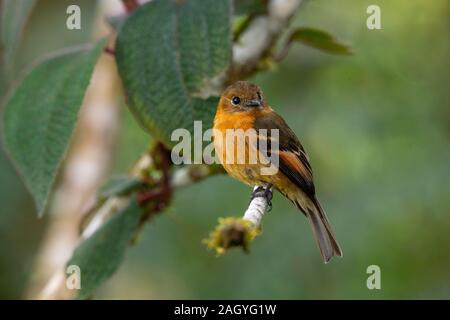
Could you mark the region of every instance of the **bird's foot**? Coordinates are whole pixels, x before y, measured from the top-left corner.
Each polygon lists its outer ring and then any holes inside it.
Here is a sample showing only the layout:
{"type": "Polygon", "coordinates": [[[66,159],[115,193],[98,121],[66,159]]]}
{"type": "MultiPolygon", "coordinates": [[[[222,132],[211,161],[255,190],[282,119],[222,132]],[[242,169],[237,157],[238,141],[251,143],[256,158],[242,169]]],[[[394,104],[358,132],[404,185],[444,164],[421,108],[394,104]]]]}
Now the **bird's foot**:
{"type": "Polygon", "coordinates": [[[268,185],[266,186],[259,186],[255,189],[254,190],[251,195],[250,202],[254,199],[258,197],[262,197],[266,199],[268,204],[268,211],[271,211],[272,207],[272,203],[273,193],[271,189],[272,187],[272,185],[268,185]]]}

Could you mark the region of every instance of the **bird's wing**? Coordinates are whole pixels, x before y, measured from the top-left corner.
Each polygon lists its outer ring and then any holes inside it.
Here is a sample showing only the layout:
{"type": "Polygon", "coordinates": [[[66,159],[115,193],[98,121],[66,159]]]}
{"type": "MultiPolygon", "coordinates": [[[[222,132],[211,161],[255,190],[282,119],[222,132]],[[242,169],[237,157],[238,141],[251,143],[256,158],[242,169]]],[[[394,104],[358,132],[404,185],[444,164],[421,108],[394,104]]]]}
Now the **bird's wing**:
{"type": "MultiPolygon", "coordinates": [[[[342,256],[342,251],[333,233],[327,217],[315,195],[315,190],[312,171],[307,155],[299,140],[281,117],[275,113],[271,112],[264,116],[258,117],[254,124],[255,130],[264,129],[278,129],[279,157],[279,170],[310,199],[310,203],[305,205],[301,202],[297,196],[291,199],[303,213],[307,216],[310,223],[324,261],[328,262],[332,256],[342,256]]],[[[266,142],[273,141],[277,138],[272,135],[266,142]]],[[[263,150],[263,153],[269,155],[270,146],[267,150],[263,150]]],[[[259,140],[265,139],[261,137],[259,140]]]]}
{"type": "Polygon", "coordinates": [[[315,187],[313,181],[313,175],[311,166],[309,162],[308,157],[303,147],[293,131],[289,127],[286,123],[283,118],[274,112],[269,113],[271,114],[264,115],[257,118],[254,123],[254,127],[256,130],[263,129],[267,129],[268,133],[267,136],[269,137],[267,145],[268,150],[266,154],[270,155],[271,146],[270,141],[274,141],[276,137],[270,135],[270,129],[278,129],[279,161],[279,169],[286,177],[303,191],[307,195],[313,200],[315,197],[315,187]]]}

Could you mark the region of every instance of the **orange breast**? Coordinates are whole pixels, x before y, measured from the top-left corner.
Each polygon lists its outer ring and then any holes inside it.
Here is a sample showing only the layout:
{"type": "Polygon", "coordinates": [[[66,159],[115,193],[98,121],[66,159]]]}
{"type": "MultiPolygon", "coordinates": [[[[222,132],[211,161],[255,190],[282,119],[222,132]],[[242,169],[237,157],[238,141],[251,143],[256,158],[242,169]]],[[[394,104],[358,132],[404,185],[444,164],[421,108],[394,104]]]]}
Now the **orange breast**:
{"type": "Polygon", "coordinates": [[[265,181],[267,177],[261,177],[260,173],[261,171],[260,155],[257,149],[257,132],[253,129],[253,125],[255,118],[260,111],[256,110],[247,112],[241,112],[225,113],[219,108],[215,118],[214,125],[215,133],[214,142],[216,153],[223,166],[228,173],[235,178],[245,183],[253,186],[260,183],[261,181],[265,181]],[[230,134],[227,130],[233,132],[237,135],[244,134],[243,139],[239,140],[230,134]],[[239,128],[242,132],[236,132],[239,128]]]}
{"type": "Polygon", "coordinates": [[[255,119],[255,115],[249,112],[245,112],[225,113],[219,109],[215,117],[214,124],[214,128],[219,130],[225,132],[226,129],[241,129],[246,130],[253,127],[254,119],[255,119]]]}
{"type": "MultiPolygon", "coordinates": [[[[240,129],[244,132],[253,127],[254,118],[251,116],[242,112],[227,114],[218,111],[215,118],[214,125],[215,132],[214,133],[214,138],[215,150],[221,162],[227,170],[227,165],[229,161],[226,161],[227,157],[227,149],[228,151],[228,157],[232,157],[232,159],[237,159],[239,154],[238,148],[243,146],[239,146],[236,140],[230,138],[230,134],[234,133],[239,134],[236,130],[240,129]],[[232,143],[231,149],[228,144],[232,143]],[[233,154],[230,154],[231,150],[233,154]]],[[[248,144],[244,142],[244,146],[245,150],[240,150],[248,154],[248,144]]]]}

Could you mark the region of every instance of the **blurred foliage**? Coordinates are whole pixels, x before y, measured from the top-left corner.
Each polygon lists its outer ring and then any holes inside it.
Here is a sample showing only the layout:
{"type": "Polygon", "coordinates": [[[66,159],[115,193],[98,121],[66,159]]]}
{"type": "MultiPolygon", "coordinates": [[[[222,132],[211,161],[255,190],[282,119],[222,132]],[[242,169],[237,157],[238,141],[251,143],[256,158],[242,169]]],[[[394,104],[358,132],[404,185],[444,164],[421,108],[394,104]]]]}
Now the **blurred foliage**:
{"type": "Polygon", "coordinates": [[[116,196],[120,196],[129,194],[132,191],[142,187],[143,182],[139,179],[126,175],[117,175],[112,177],[98,190],[99,197],[105,199],[109,197],[116,196]]]}
{"type": "Polygon", "coordinates": [[[268,1],[266,0],[235,0],[233,1],[234,9],[234,13],[237,15],[244,15],[259,14],[267,12],[267,7],[268,1]]]}
{"type": "Polygon", "coordinates": [[[1,24],[0,28],[1,32],[0,36],[1,42],[1,46],[4,51],[3,55],[2,55],[5,60],[5,64],[10,68],[13,64],[13,58],[17,49],[19,40],[30,14],[36,3],[36,0],[3,0],[1,9],[1,19],[0,17],[1,24]]]}
{"type": "Polygon", "coordinates": [[[346,55],[352,54],[351,48],[347,45],[340,42],[336,39],[330,34],[321,30],[316,29],[308,27],[302,27],[294,30],[289,37],[287,44],[287,48],[292,42],[300,42],[315,48],[331,53],[346,55]]]}
{"type": "MultiPolygon", "coordinates": [[[[248,202],[249,188],[226,176],[217,176],[177,192],[172,206],[162,215],[147,225],[137,245],[128,252],[128,257],[119,271],[100,291],[96,298],[273,298],[303,299],[314,298],[450,298],[450,292],[450,215],[450,147],[449,70],[449,2],[445,0],[377,1],[381,8],[382,30],[366,29],[366,7],[374,2],[363,0],[344,0],[340,1],[312,0],[306,1],[292,27],[314,26],[322,30],[333,30],[333,34],[352,43],[355,54],[350,57],[330,56],[304,46],[293,46],[288,56],[273,72],[258,74],[253,80],[261,86],[270,105],[284,117],[301,139],[311,158],[319,196],[329,216],[344,251],[344,259],[334,259],[328,266],[322,263],[305,219],[291,204],[279,195],[275,195],[272,211],[264,218],[263,235],[255,239],[249,256],[237,250],[217,259],[200,243],[220,216],[242,214],[248,202]],[[366,268],[373,264],[380,265],[382,274],[382,290],[368,290],[366,268]]],[[[34,218],[30,197],[2,153],[0,159],[0,241],[0,298],[20,297],[27,280],[38,242],[44,230],[45,221],[34,218]]],[[[90,27],[71,32],[54,26],[65,22],[63,12],[69,1],[39,0],[25,31],[25,38],[19,49],[20,67],[49,51],[90,37],[90,27]]],[[[123,130],[117,147],[114,172],[123,173],[140,154],[149,139],[128,113],[124,111],[123,130]]],[[[85,15],[94,15],[93,1],[79,1],[85,15]]]]}

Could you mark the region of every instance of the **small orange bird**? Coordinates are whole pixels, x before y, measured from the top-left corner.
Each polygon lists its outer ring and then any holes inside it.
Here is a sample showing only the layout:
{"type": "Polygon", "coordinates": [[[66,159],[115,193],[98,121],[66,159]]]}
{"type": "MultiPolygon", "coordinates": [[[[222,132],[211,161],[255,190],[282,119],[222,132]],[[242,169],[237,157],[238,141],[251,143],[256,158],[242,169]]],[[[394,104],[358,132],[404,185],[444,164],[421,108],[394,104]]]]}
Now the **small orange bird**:
{"type": "MultiPolygon", "coordinates": [[[[263,187],[267,189],[273,187],[294,203],[306,216],[310,222],[316,240],[325,264],[334,256],[342,256],[342,251],[334,235],[326,215],[316,197],[312,171],[307,154],[299,140],[283,119],[268,106],[259,87],[249,82],[239,81],[228,87],[223,93],[219,102],[214,122],[214,144],[216,152],[225,170],[233,177],[251,186],[263,187]],[[233,155],[233,161],[229,161],[230,150],[236,155],[238,143],[234,141],[230,144],[233,149],[228,148],[230,136],[225,133],[238,130],[256,132],[256,140],[246,139],[243,145],[245,149],[245,155],[242,162],[235,160],[238,156],[233,155]],[[276,174],[262,174],[262,168],[267,166],[267,158],[273,159],[274,153],[278,157],[276,174]],[[270,149],[270,144],[278,146],[277,150],[270,150],[272,154],[265,153],[267,156],[262,160],[261,156],[263,145],[270,149]],[[253,150],[257,151],[259,160],[251,163],[249,155],[253,150]],[[278,133],[264,136],[259,132],[267,132],[276,129],[278,133]],[[217,138],[217,133],[220,133],[221,139],[217,138]]],[[[262,196],[256,189],[252,196],[262,196]]]]}

